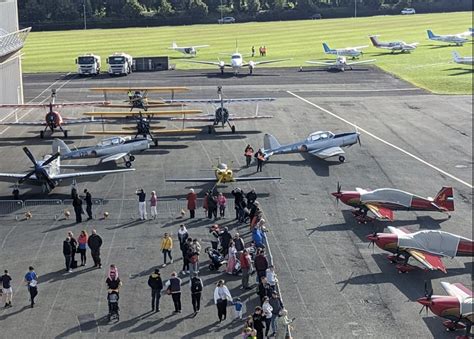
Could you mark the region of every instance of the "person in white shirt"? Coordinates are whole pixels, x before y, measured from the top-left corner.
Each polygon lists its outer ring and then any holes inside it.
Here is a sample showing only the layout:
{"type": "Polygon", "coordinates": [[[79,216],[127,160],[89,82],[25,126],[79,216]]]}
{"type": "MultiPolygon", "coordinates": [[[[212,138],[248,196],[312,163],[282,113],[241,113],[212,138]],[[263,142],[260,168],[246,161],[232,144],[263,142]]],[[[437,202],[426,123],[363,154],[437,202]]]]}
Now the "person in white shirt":
{"type": "Polygon", "coordinates": [[[262,309],[263,311],[263,315],[265,319],[265,337],[269,338],[268,337],[272,316],[273,307],[270,305],[268,296],[265,296],[263,299],[262,309]]]}
{"type": "Polygon", "coordinates": [[[232,301],[232,297],[226,285],[224,280],[219,280],[216,287],[214,291],[214,301],[217,307],[219,322],[226,319],[227,311],[227,301],[232,301]]]}

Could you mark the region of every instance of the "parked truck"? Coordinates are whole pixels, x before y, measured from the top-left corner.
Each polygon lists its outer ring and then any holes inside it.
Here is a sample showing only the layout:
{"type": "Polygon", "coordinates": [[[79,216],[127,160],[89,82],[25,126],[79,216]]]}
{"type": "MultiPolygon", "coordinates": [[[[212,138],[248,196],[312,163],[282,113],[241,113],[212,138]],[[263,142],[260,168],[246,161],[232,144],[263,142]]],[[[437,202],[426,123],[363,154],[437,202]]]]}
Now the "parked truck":
{"type": "Polygon", "coordinates": [[[114,75],[126,75],[131,73],[132,71],[133,57],[125,53],[114,53],[107,58],[107,63],[109,64],[108,71],[109,75],[113,76],[114,75]]]}
{"type": "Polygon", "coordinates": [[[101,57],[96,55],[88,53],[90,54],[86,54],[80,55],[76,58],[75,63],[77,64],[78,70],[78,74],[81,75],[97,75],[100,73],[101,65],[101,57]]]}

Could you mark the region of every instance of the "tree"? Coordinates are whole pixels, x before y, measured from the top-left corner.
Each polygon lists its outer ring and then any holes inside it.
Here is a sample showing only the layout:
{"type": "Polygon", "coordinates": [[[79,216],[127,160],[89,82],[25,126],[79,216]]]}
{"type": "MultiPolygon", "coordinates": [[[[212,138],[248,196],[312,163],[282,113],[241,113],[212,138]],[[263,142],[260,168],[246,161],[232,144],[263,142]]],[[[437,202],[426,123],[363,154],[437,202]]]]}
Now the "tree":
{"type": "Polygon", "coordinates": [[[190,0],[188,9],[188,13],[194,18],[201,18],[207,15],[208,13],[208,8],[206,4],[201,0],[190,0]]]}
{"type": "Polygon", "coordinates": [[[248,0],[247,3],[248,12],[252,14],[253,14],[257,13],[260,9],[260,1],[258,0],[248,0]]]}
{"type": "Polygon", "coordinates": [[[154,6],[157,11],[157,14],[162,16],[166,16],[174,14],[174,10],[171,4],[168,0],[156,0],[154,6]]]}
{"type": "Polygon", "coordinates": [[[20,10],[20,18],[30,23],[33,22],[40,22],[46,19],[46,15],[45,8],[40,4],[38,0],[27,0],[25,3],[24,10],[20,10]]]}
{"type": "Polygon", "coordinates": [[[137,0],[127,0],[124,6],[123,7],[123,15],[130,18],[137,18],[141,16],[144,9],[137,0]]]}

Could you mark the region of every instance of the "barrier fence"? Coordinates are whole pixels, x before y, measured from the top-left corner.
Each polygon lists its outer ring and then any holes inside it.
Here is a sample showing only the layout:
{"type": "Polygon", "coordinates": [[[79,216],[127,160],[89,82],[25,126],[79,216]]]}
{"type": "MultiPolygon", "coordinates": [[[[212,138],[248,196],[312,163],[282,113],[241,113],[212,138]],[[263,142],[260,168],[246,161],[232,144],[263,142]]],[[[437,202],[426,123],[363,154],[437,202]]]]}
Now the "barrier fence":
{"type": "MultiPolygon", "coordinates": [[[[72,199],[47,199],[43,200],[0,200],[0,219],[15,220],[33,219],[50,220],[56,220],[66,218],[74,218],[74,209],[72,205],[72,199]]],[[[92,211],[94,219],[110,219],[114,220],[125,219],[138,219],[138,201],[135,199],[96,199],[93,199],[92,211]]],[[[157,218],[172,218],[180,216],[183,213],[188,214],[186,199],[176,199],[158,198],[157,209],[157,218]]],[[[231,199],[227,199],[227,213],[234,213],[234,201],[231,199]]],[[[197,215],[204,213],[202,208],[203,198],[199,198],[196,203],[197,207],[197,215]]],[[[150,209],[149,202],[147,202],[147,212],[149,218],[150,216],[150,209]]],[[[86,206],[83,201],[83,209],[85,213],[86,206]]]]}

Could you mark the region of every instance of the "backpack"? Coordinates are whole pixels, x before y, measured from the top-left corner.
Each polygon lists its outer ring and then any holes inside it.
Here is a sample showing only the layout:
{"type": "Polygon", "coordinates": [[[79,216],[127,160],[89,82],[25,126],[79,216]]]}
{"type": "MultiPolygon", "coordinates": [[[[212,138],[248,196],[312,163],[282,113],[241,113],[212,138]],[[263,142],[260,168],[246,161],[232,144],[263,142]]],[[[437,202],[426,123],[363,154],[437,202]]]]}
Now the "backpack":
{"type": "Polygon", "coordinates": [[[193,279],[192,283],[191,288],[192,293],[197,293],[202,292],[203,287],[202,284],[201,280],[198,278],[194,279],[193,279]]]}

